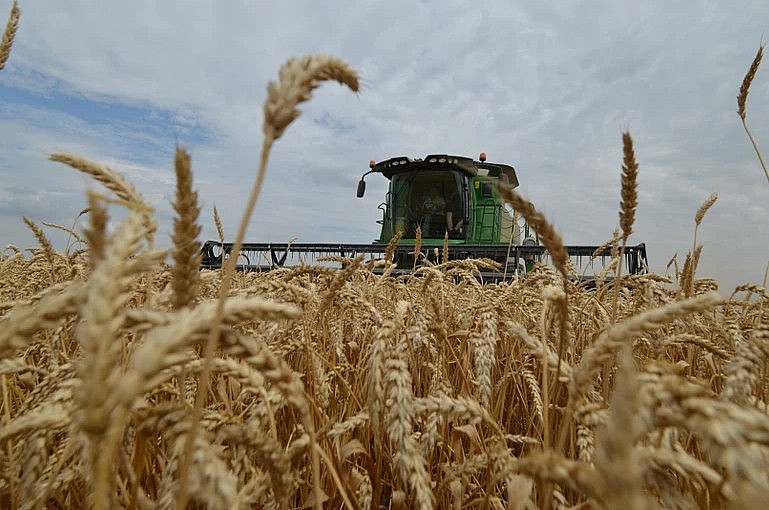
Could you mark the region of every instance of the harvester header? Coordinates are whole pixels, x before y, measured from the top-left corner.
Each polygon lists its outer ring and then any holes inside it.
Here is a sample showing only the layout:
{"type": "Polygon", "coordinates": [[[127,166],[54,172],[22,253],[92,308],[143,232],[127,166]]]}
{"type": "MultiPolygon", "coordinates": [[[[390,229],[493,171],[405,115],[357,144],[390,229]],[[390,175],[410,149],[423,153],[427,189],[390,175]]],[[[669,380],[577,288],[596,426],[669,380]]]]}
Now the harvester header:
{"type": "MultiPolygon", "coordinates": [[[[486,162],[486,153],[481,153],[478,161],[461,155],[431,154],[424,158],[394,157],[378,162],[372,161],[357,185],[357,198],[364,198],[366,186],[365,178],[371,174],[380,174],[389,181],[387,193],[378,207],[382,212],[379,237],[370,244],[298,244],[246,243],[241,252],[242,268],[267,269],[292,263],[303,263],[323,255],[350,256],[365,252],[375,258],[384,256],[388,245],[397,237],[393,260],[403,272],[415,266],[414,260],[435,260],[438,253],[448,252],[449,259],[470,258],[489,258],[499,263],[501,272],[486,276],[495,279],[526,273],[537,262],[546,261],[545,249],[539,242],[537,233],[502,200],[497,186],[500,182],[515,188],[519,183],[515,169],[509,164],[486,162]],[[419,245],[422,255],[414,254],[419,245]]],[[[585,267],[585,272],[579,278],[592,278],[590,267],[596,260],[605,261],[611,254],[611,249],[592,246],[566,246],[567,251],[578,268],[585,267]]],[[[644,244],[626,247],[624,265],[631,274],[646,271],[646,250],[644,244]]],[[[231,245],[210,241],[204,245],[204,267],[219,267],[223,256],[229,253],[231,245]]]]}

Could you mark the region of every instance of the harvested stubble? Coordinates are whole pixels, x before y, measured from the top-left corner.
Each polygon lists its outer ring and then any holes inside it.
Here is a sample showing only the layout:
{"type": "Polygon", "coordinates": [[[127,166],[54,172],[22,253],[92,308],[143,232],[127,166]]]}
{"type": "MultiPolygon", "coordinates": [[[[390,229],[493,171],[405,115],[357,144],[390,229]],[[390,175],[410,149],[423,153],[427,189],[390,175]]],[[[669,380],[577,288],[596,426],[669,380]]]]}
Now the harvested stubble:
{"type": "MultiPolygon", "coordinates": [[[[54,157],[92,175],[129,208],[128,218],[108,236],[106,198],[90,195],[90,225],[79,242],[88,248],[56,253],[37,224],[27,221],[42,245],[28,256],[11,246],[0,255],[0,373],[2,377],[2,421],[0,425],[0,505],[4,508],[359,508],[751,508],[769,497],[769,433],[767,359],[769,355],[769,291],[753,284],[741,287],[726,301],[711,291],[713,281],[695,278],[696,263],[689,264],[677,287],[656,274],[622,276],[588,290],[541,264],[524,279],[509,284],[481,285],[472,272],[486,261],[450,261],[420,268],[416,277],[375,276],[369,261],[343,259],[345,270],[306,267],[224,276],[219,271],[197,271],[197,206],[188,155],[180,150],[176,162],[178,190],[171,266],[153,246],[155,224],[150,210],[129,184],[106,168],[67,154],[54,157]],[[214,324],[218,349],[207,355],[214,324]]],[[[534,208],[528,214],[550,233],[552,254],[563,248],[555,231],[534,208]]],[[[631,232],[635,206],[628,194],[622,228],[624,238],[631,232]]],[[[699,227],[707,208],[694,217],[699,227]]]]}

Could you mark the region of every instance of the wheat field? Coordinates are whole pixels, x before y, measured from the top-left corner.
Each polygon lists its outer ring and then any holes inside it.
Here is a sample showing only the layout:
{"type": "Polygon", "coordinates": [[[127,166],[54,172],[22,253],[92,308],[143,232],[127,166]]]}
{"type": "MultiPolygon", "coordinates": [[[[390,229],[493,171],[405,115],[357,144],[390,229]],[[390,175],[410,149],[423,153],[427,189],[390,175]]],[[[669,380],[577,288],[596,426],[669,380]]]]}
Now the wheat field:
{"type": "MultiPolygon", "coordinates": [[[[40,243],[26,251],[9,244],[0,255],[0,507],[16,509],[125,508],[139,509],[202,508],[490,508],[494,509],[581,508],[761,508],[769,496],[769,377],[769,290],[747,283],[724,295],[713,280],[695,274],[701,250],[695,233],[718,196],[708,197],[693,215],[693,248],[673,277],[622,274],[620,253],[632,230],[637,204],[637,165],[629,132],[624,134],[618,231],[610,243],[618,254],[609,277],[591,289],[568,278],[568,257],[556,229],[522,197],[502,187],[502,195],[540,235],[554,262],[506,284],[483,283],[475,275],[485,261],[445,260],[437,266],[425,261],[414,276],[375,276],[373,266],[390,268],[389,260],[334,259],[339,268],[303,266],[262,273],[236,272],[232,256],[220,271],[200,270],[200,212],[189,153],[178,147],[174,164],[177,181],[172,249],[158,249],[153,209],[134,186],[110,168],[73,154],[52,154],[51,159],[91,176],[104,190],[86,197],[87,228],[69,232],[74,242],[65,251],[55,249],[36,220],[23,218],[40,243]],[[128,211],[115,230],[106,229],[115,208],[128,211]]],[[[334,57],[312,56],[288,61],[268,90],[260,167],[235,242],[240,244],[258,196],[272,145],[300,113],[297,108],[324,79],[358,90],[357,73],[334,57]]],[[[760,50],[740,90],[739,114],[745,125],[745,98],[761,57],[760,50]]],[[[0,52],[5,64],[16,24],[0,52]]],[[[215,216],[221,238],[225,229],[215,216]]]]}

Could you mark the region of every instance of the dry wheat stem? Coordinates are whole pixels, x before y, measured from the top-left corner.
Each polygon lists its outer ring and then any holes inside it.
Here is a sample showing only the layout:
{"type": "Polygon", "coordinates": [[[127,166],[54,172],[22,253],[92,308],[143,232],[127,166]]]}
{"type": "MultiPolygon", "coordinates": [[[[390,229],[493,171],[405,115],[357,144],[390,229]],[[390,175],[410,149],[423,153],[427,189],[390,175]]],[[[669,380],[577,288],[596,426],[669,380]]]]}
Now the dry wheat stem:
{"type": "Polygon", "coordinates": [[[136,190],[134,186],[123,177],[109,168],[103,165],[69,153],[54,153],[49,156],[49,160],[66,164],[91,176],[101,183],[118,197],[128,203],[134,204],[146,212],[151,214],[153,209],[136,190]]]}
{"type": "MultiPolygon", "coordinates": [[[[46,226],[52,228],[60,230],[68,234],[72,238],[74,238],[76,243],[85,243],[85,241],[74,229],[74,225],[73,227],[69,227],[51,222],[42,221],[41,223],[46,226]]],[[[67,239],[67,246],[64,251],[68,252],[70,248],[70,239],[67,239]]]]}

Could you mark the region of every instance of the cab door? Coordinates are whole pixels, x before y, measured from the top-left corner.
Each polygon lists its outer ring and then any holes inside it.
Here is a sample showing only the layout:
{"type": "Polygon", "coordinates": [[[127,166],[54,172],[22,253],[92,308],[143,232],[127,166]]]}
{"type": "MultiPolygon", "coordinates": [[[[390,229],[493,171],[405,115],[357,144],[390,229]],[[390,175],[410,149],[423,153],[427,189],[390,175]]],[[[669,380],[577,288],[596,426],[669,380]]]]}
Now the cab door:
{"type": "Polygon", "coordinates": [[[472,233],[472,242],[479,244],[486,244],[499,242],[500,217],[500,200],[496,184],[496,179],[490,178],[475,177],[471,181],[471,193],[473,204],[472,233]]]}

